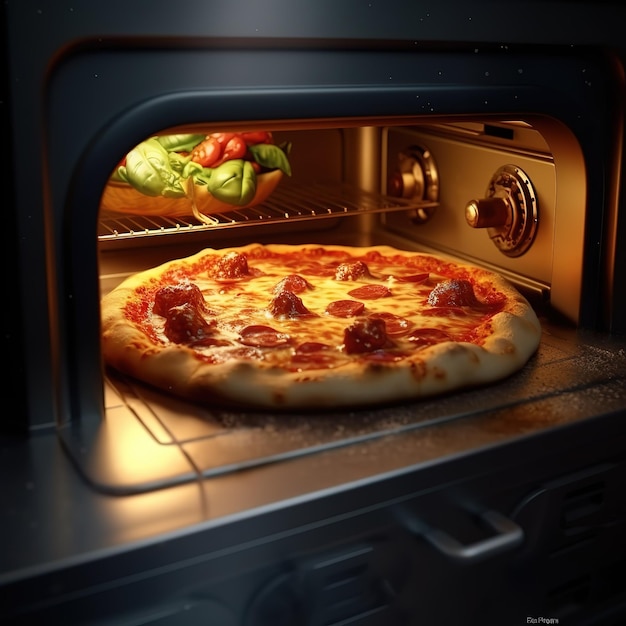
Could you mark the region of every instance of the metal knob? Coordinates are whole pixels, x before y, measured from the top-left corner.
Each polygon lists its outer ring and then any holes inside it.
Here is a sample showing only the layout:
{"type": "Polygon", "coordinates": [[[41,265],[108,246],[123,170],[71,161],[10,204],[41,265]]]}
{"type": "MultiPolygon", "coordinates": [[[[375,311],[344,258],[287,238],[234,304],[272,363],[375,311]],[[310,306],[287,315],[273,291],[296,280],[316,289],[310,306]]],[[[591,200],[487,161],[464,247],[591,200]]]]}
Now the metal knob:
{"type": "Polygon", "coordinates": [[[479,200],[473,200],[468,203],[465,209],[465,217],[468,224],[473,228],[497,228],[505,226],[511,219],[511,213],[512,209],[510,204],[505,198],[499,197],[493,197],[479,200]]]}
{"type": "Polygon", "coordinates": [[[398,169],[389,176],[387,183],[387,193],[392,196],[413,200],[421,206],[416,209],[413,222],[421,224],[430,220],[434,213],[439,194],[439,182],[438,171],[433,157],[429,150],[423,146],[413,145],[398,154],[398,169]]]}
{"type": "Polygon", "coordinates": [[[465,217],[469,227],[486,229],[491,240],[502,253],[515,258],[525,253],[533,243],[537,230],[539,218],[537,196],[529,177],[519,168],[513,165],[505,165],[497,170],[490,181],[483,199],[469,201],[465,208],[465,217]]]}

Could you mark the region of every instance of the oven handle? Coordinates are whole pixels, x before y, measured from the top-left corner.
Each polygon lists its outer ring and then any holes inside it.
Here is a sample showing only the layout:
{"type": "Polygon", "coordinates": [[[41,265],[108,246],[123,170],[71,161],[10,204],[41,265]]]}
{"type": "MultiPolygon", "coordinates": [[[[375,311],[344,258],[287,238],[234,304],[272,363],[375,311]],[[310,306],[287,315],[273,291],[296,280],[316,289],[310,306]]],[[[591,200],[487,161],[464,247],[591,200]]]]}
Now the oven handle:
{"type": "Polygon", "coordinates": [[[478,514],[485,525],[497,533],[492,537],[465,545],[444,531],[439,529],[428,527],[425,523],[414,519],[409,523],[408,528],[412,533],[424,539],[435,548],[449,557],[467,562],[482,560],[496,555],[519,546],[523,542],[524,536],[523,529],[509,518],[494,510],[488,510],[478,514]]]}

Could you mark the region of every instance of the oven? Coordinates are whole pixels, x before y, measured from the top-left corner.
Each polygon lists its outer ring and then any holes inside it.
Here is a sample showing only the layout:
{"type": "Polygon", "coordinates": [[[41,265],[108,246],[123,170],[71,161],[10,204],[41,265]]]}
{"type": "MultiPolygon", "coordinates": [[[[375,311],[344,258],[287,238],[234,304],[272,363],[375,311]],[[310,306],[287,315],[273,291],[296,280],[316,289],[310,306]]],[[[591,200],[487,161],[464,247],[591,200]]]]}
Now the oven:
{"type": "Polygon", "coordinates": [[[0,445],[1,512],[0,619],[3,623],[264,626],[374,624],[618,624],[626,615],[626,297],[624,140],[624,7],[615,2],[438,2],[258,3],[186,0],[176,3],[7,0],[3,6],[3,210],[5,222],[4,395],[0,445]],[[442,255],[500,272],[528,297],[542,322],[542,344],[523,370],[497,384],[391,406],[290,414],[201,406],[173,398],[105,368],[100,353],[100,297],[130,274],[198,251],[252,242],[387,245],[442,255]],[[154,134],[264,130],[290,145],[291,172],[265,201],[251,208],[224,211],[202,221],[189,216],[143,216],[105,210],[103,198],[112,171],[131,148],[154,134]],[[497,212],[503,202],[512,209],[512,222],[497,212]]]}

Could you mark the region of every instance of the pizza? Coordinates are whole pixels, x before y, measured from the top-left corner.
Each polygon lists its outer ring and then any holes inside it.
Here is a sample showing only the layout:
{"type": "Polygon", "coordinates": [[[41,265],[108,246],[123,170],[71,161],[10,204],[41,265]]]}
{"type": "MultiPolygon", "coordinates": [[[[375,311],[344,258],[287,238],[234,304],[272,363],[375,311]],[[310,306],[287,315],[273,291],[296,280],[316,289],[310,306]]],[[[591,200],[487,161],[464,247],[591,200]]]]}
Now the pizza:
{"type": "Polygon", "coordinates": [[[102,350],[105,363],[115,370],[171,394],[206,405],[268,409],[320,409],[324,407],[362,407],[413,400],[495,382],[521,370],[539,346],[541,326],[529,302],[499,274],[429,254],[406,251],[386,246],[252,244],[238,247],[207,249],[128,277],[102,298],[102,350]]]}

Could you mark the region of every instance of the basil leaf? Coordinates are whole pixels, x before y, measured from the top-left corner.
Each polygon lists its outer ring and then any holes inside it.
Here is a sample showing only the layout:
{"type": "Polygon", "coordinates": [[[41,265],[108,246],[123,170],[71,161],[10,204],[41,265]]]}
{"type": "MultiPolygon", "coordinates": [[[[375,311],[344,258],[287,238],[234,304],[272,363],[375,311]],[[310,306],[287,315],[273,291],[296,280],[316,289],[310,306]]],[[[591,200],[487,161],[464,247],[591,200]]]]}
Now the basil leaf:
{"type": "Polygon", "coordinates": [[[177,175],[185,177],[185,171],[189,163],[191,163],[191,155],[184,156],[176,152],[168,152],[168,157],[169,165],[173,172],[175,172],[177,175]]]}
{"type": "MultiPolygon", "coordinates": [[[[239,206],[244,206],[253,200],[256,192],[256,174],[250,162],[240,159],[233,159],[224,163],[210,171],[210,176],[207,181],[208,189],[215,198],[227,203],[239,206]]],[[[209,168],[205,168],[205,172],[209,168]]]]}
{"type": "Polygon", "coordinates": [[[257,163],[268,169],[279,169],[286,175],[291,176],[291,168],[285,151],[276,145],[272,144],[261,143],[248,146],[248,148],[257,163]]]}
{"type": "Polygon", "coordinates": [[[153,137],[141,143],[128,153],[126,159],[126,165],[118,168],[120,178],[145,195],[151,196],[184,197],[186,192],[179,175],[173,170],[170,164],[169,154],[157,139],[153,137]]]}
{"type": "Polygon", "coordinates": [[[203,168],[203,166],[196,162],[189,160],[185,162],[180,172],[182,177],[185,178],[193,177],[197,181],[205,178],[204,185],[210,177],[212,169],[207,168],[203,168]]]}
{"type": "Polygon", "coordinates": [[[158,136],[157,139],[162,146],[168,151],[173,152],[189,152],[197,145],[205,139],[205,135],[201,134],[178,134],[174,135],[168,135],[158,136]]]}

